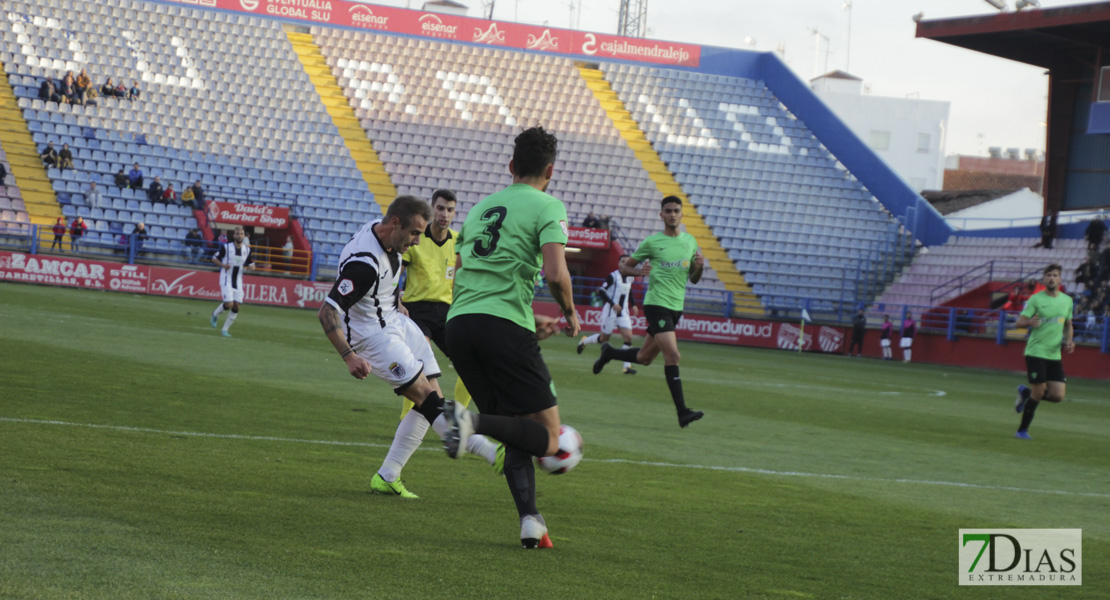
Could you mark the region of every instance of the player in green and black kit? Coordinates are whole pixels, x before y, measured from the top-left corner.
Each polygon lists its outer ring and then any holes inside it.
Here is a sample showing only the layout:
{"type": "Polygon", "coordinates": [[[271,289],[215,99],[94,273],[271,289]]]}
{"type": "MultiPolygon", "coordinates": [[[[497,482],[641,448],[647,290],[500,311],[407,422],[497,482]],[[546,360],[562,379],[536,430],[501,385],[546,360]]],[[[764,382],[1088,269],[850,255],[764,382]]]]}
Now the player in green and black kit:
{"type": "Polygon", "coordinates": [[[647,237],[632,255],[620,264],[620,272],[626,276],[642,276],[648,279],[648,289],[643,302],[643,309],[647,324],[647,339],[641,348],[614,349],[607,343],[602,345],[601,356],[594,364],[593,371],[597,375],[610,360],[616,359],[648,366],[661,351],[664,356],[664,373],[678,416],[679,425],[684,428],[694,421],[701,419],[704,413],[690,409],[685,404],[679,370],[680,354],[678,350],[675,329],[681,318],[684,306],[686,281],[696,284],[701,278],[705,261],[693,236],[678,229],[682,216],[682,200],[675,195],[662,199],[660,216],[664,224],[663,232],[647,237]]]}
{"type": "Polygon", "coordinates": [[[447,315],[446,342],[454,366],[482,414],[475,416],[448,399],[443,410],[454,432],[444,440],[449,455],[455,457],[471,433],[481,433],[505,443],[504,472],[520,518],[523,548],[551,547],[545,521],[537,510],[533,458],[557,453],[560,424],[555,389],[536,342],[559,331],[558,321],[533,313],[534,286],[542,267],[550,290],[567,321],[564,333],[575,337],[581,328],[573,304],[571,280],[565,259],[565,246],[568,239],[567,213],[562,202],[544,192],[552,178],[557,150],[557,138],[536,126],[518,135],[509,169],[513,176],[513,185],[480,201],[469,211],[456,242],[457,259],[453,303],[447,315]]]}
{"type": "Polygon", "coordinates": [[[1045,289],[1031,297],[1017,320],[1016,327],[1021,328],[1028,327],[1030,331],[1025,352],[1025,358],[1030,386],[1019,385],[1015,410],[1022,415],[1021,424],[1014,437],[1030,441],[1028,430],[1040,401],[1061,402],[1065,396],[1066,381],[1061,358],[1061,348],[1070,355],[1074,350],[1072,318],[1073,310],[1073,299],[1059,291],[1062,269],[1060,265],[1050,264],[1043,272],[1045,289]]]}

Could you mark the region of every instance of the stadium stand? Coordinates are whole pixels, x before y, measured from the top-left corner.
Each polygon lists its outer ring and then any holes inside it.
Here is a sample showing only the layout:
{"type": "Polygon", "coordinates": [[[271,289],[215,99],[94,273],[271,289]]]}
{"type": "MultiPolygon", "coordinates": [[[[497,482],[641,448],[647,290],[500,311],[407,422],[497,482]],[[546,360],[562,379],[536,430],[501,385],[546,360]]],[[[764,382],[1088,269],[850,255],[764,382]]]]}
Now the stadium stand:
{"type": "Polygon", "coordinates": [[[746,277],[767,308],[796,306],[802,298],[814,299],[811,310],[833,312],[870,301],[908,260],[910,241],[892,215],[831,155],[804,124],[793,116],[761,81],[631,65],[602,63],[601,69],[670,169],[727,250],[730,259],[746,277]],[[880,280],[865,282],[867,274],[880,274],[880,280]]]}
{"type": "MultiPolygon", "coordinates": [[[[658,229],[659,192],[630,147],[623,140],[570,58],[533,54],[313,26],[311,30],[336,78],[399,191],[428,198],[437,187],[449,187],[457,191],[462,215],[481,198],[505,186],[513,139],[523,126],[540,123],[560,137],[559,171],[549,191],[567,204],[569,212],[600,212],[612,216],[635,244],[658,229]]],[[[713,271],[703,284],[719,290],[724,287],[713,271]]]]}
{"type": "Polygon", "coordinates": [[[0,227],[7,232],[21,232],[30,222],[20,190],[15,184],[15,179],[6,153],[0,144],[0,161],[8,174],[6,180],[0,183],[0,227]]]}
{"type": "Polygon", "coordinates": [[[47,173],[66,216],[81,214],[90,222],[90,242],[113,244],[116,230],[141,220],[149,223],[156,246],[174,246],[197,221],[186,208],[146,202],[143,192],[112,187],[112,175],[120,168],[139,162],[148,182],[156,175],[182,189],[196,179],[203,180],[210,197],[223,200],[277,203],[291,206],[316,250],[335,252],[354,228],[380,212],[277,22],[177,6],[118,0],[74,3],[50,0],[41,3],[11,2],[0,24],[4,65],[36,145],[68,143],[75,153],[75,169],[47,173]],[[87,68],[97,86],[108,76],[128,82],[139,79],[143,93],[139,101],[100,97],[96,106],[45,103],[37,98],[38,85],[44,77],[60,78],[66,71],[87,68]],[[84,207],[82,195],[88,181],[99,181],[111,208],[84,207]],[[106,23],[127,23],[119,31],[106,23]]]}
{"type": "MultiPolygon", "coordinates": [[[[382,212],[373,194],[412,193],[426,198],[439,186],[457,190],[461,216],[482,197],[503,187],[513,137],[522,127],[541,122],[561,137],[560,172],[549,191],[565,201],[571,214],[608,213],[634,245],[658,229],[658,200],[670,184],[689,199],[696,214],[687,221],[705,248],[719,244],[721,255],[699,288],[755,293],[769,313],[810,303],[811,312],[840,313],[871,302],[889,286],[885,300],[921,301],[900,291],[922,273],[892,283],[913,255],[913,238],[874,196],[760,80],[618,63],[581,63],[565,57],[336,28],[284,26],[278,21],[182,6],[124,0],[72,3],[49,0],[39,3],[11,2],[0,24],[0,56],[35,152],[48,142],[71,145],[76,169],[43,172],[62,215],[84,216],[90,225],[89,242],[114,246],[119,232],[145,220],[158,247],[175,249],[199,216],[184,207],[148,202],[142,192],[113,186],[113,173],[138,161],[148,182],[157,174],[180,189],[201,178],[211,198],[289,205],[322,262],[332,262],[352,229],[382,212]],[[140,101],[100,97],[94,107],[39,101],[38,83],[86,67],[97,85],[106,78],[143,82],[140,101]],[[89,207],[83,197],[90,181],[98,181],[106,201],[102,208],[89,207]],[[625,110],[645,138],[645,153],[615,114],[625,110]],[[128,24],[111,43],[104,43],[109,21],[128,24]],[[611,89],[620,106],[608,106],[601,89],[611,89]],[[664,173],[646,157],[657,156],[664,173]]],[[[29,220],[49,225],[56,216],[44,213],[29,220]]],[[[18,217],[14,196],[3,208],[18,217]]],[[[927,255],[944,256],[944,246],[927,255]]]]}
{"type": "Polygon", "coordinates": [[[939,305],[970,290],[969,285],[957,286],[953,280],[969,273],[972,281],[983,283],[990,281],[1013,281],[1031,277],[1039,280],[1041,271],[1047,264],[1055,263],[1063,265],[1062,282],[1068,290],[1075,291],[1074,270],[1085,258],[1085,242],[1080,239],[1057,239],[1054,249],[1033,248],[1040,238],[953,237],[947,244],[933,247],[922,253],[878,299],[877,304],[927,307],[939,305]]]}

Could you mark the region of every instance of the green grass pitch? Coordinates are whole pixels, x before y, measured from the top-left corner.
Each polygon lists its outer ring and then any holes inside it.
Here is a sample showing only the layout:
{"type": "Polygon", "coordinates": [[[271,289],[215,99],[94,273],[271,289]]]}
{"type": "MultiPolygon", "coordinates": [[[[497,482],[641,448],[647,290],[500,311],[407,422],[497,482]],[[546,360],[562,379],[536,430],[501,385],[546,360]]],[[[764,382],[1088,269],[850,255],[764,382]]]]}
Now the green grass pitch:
{"type": "MultiPolygon", "coordinates": [[[[707,416],[684,431],[678,428],[659,363],[626,377],[614,363],[599,377],[589,371],[597,346],[578,357],[568,337],[542,342],[559,393],[561,414],[585,439],[586,460],[572,473],[555,477],[538,473],[539,506],[549,523],[554,551],[519,550],[517,518],[506,485],[479,460],[448,460],[431,433],[403,475],[418,501],[370,495],[369,482],[391,440],[401,404],[383,382],[353,380],[321,332],[313,311],[245,306],[228,340],[207,324],[214,303],[0,283],[0,598],[1049,598],[1110,598],[1110,385],[1073,379],[1065,404],[1041,406],[1029,443],[1012,438],[1018,419],[1011,406],[1018,375],[978,370],[684,343],[681,370],[688,402],[707,416]],[[958,528],[1083,528],[1084,585],[1078,588],[958,587],[958,528]]],[[[444,360],[444,389],[450,392],[456,376],[444,360]]]]}

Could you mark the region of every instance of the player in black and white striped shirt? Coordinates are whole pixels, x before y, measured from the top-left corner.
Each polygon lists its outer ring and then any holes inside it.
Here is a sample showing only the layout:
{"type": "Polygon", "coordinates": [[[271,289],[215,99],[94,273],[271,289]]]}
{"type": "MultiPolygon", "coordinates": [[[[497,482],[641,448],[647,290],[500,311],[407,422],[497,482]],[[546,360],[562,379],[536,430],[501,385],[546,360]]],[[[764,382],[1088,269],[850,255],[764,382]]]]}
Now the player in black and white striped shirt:
{"type": "MultiPolygon", "coordinates": [[[[420,445],[429,425],[442,437],[448,428],[442,415],[443,397],[438,382],[441,372],[429,342],[415,322],[397,310],[399,302],[398,284],[401,270],[401,256],[411,246],[419,243],[433,212],[427,203],[412,196],[400,196],[392,202],[383,219],[364,224],[341,252],[337,279],[318,315],[325,333],[346,364],[351,375],[361,380],[371,374],[390,384],[396,393],[412,401],[417,408],[408,412],[398,425],[393,442],[382,466],[372,479],[370,488],[376,492],[414,498],[418,496],[408,491],[400,479],[401,470],[420,445]]],[[[482,436],[472,436],[465,447],[467,451],[485,458],[500,475],[503,471],[504,453],[497,444],[482,436]]]]}
{"type": "Polygon", "coordinates": [[[218,327],[218,316],[226,310],[231,310],[225,321],[221,333],[224,337],[230,337],[229,329],[238,315],[240,306],[244,298],[243,274],[246,269],[253,269],[253,258],[250,246],[245,241],[245,233],[242,227],[235,227],[232,241],[221,245],[216,253],[211,259],[213,263],[220,267],[220,282],[222,302],[212,313],[210,323],[213,328],[218,327]]]}
{"type": "MultiPolygon", "coordinates": [[[[632,339],[630,305],[636,310],[632,287],[635,278],[631,276],[626,277],[622,275],[618,269],[611,272],[599,290],[601,296],[605,302],[601,316],[601,333],[583,337],[577,346],[577,351],[580,355],[586,346],[591,344],[607,342],[614,330],[618,330],[624,340],[623,348],[628,348],[632,339]]],[[[630,375],[636,374],[630,363],[625,362],[623,366],[623,373],[630,375]]],[[[620,262],[629,256],[628,254],[620,256],[620,262]]]]}

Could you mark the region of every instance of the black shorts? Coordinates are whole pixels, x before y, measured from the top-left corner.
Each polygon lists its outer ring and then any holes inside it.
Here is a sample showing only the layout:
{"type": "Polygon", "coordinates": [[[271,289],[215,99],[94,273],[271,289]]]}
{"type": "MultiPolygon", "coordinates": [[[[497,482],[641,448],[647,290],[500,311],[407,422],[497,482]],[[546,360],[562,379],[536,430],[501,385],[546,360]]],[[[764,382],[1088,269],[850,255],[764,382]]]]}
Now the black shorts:
{"type": "Polygon", "coordinates": [[[446,325],[448,353],[457,372],[481,413],[513,416],[531,414],[556,406],[556,396],[550,374],[543,360],[535,333],[503,318],[482,314],[471,314],[454,317],[446,325]]]}
{"type": "Polygon", "coordinates": [[[405,308],[409,311],[409,316],[416,324],[427,338],[434,342],[439,349],[449,356],[446,346],[445,336],[447,315],[451,305],[447,303],[428,301],[417,301],[419,302],[404,303],[405,308]]]}
{"type": "Polygon", "coordinates": [[[654,335],[665,332],[674,332],[682,317],[682,311],[675,311],[656,305],[644,305],[643,310],[647,325],[646,329],[649,335],[654,335]]]}
{"type": "Polygon", "coordinates": [[[1066,378],[1062,364],[1062,360],[1053,360],[1027,355],[1025,359],[1027,367],[1028,377],[1028,382],[1036,384],[1051,382],[1049,381],[1066,383],[1066,378]]]}

